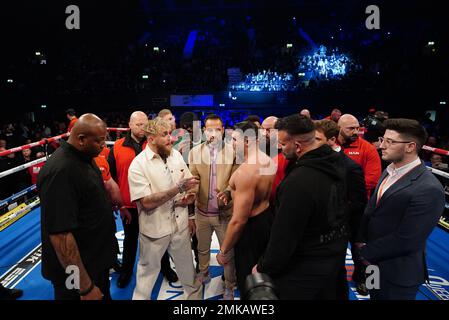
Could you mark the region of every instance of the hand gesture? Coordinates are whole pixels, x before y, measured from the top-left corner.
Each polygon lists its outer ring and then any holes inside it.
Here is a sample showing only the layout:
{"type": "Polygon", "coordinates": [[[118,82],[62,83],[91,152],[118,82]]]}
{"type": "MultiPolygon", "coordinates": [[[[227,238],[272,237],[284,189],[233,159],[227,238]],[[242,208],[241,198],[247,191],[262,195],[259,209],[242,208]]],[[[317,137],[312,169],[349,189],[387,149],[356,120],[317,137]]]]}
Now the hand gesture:
{"type": "Polygon", "coordinates": [[[232,257],[230,253],[224,254],[220,251],[216,256],[217,261],[219,264],[223,266],[230,262],[230,261],[232,257]]]}
{"type": "Polygon", "coordinates": [[[217,193],[217,200],[222,202],[226,207],[231,200],[231,198],[230,191],[228,190],[221,192],[217,189],[215,190],[217,193]]]}
{"type": "Polygon", "coordinates": [[[194,203],[194,202],[196,198],[196,194],[192,193],[189,193],[184,196],[184,197],[179,200],[175,201],[175,206],[180,207],[186,207],[190,204],[194,203]]]}
{"type": "Polygon", "coordinates": [[[178,185],[184,192],[189,190],[199,185],[199,180],[197,177],[183,178],[184,177],[184,173],[183,171],[181,175],[181,179],[178,184],[178,185]]]}
{"type": "Polygon", "coordinates": [[[188,225],[189,231],[191,238],[196,232],[196,226],[195,221],[194,219],[189,219],[188,221],[188,225]]]}
{"type": "Polygon", "coordinates": [[[129,212],[127,208],[122,207],[120,210],[120,215],[123,221],[125,221],[125,225],[126,223],[127,225],[131,223],[132,219],[131,213],[129,212]]]}

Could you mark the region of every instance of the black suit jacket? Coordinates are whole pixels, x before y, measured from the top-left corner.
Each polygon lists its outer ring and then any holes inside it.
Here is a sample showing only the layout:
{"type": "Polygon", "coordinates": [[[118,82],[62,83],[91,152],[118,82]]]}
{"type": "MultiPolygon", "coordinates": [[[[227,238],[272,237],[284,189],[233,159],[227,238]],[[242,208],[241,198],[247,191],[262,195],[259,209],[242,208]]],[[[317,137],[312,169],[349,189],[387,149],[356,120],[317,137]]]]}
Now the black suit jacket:
{"type": "Polygon", "coordinates": [[[368,262],[379,266],[381,277],[390,283],[402,286],[412,286],[422,284],[427,278],[427,268],[425,260],[425,250],[426,240],[436,225],[444,209],[445,203],[445,197],[442,185],[422,163],[400,179],[385,192],[377,204],[377,195],[380,184],[388,174],[385,169],[369,202],[362,219],[359,241],[366,242],[366,246],[362,247],[361,254],[368,262]]]}

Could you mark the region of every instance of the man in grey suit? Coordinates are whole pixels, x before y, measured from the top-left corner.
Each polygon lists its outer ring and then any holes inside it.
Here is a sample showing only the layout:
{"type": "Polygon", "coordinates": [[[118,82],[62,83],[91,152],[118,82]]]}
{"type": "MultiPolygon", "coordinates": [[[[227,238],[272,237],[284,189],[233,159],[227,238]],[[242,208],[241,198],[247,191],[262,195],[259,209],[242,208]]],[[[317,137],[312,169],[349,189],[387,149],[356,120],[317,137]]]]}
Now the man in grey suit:
{"type": "Polygon", "coordinates": [[[379,287],[369,291],[372,300],[411,300],[415,299],[419,286],[428,278],[425,256],[425,250],[426,240],[436,225],[444,209],[445,199],[443,188],[441,184],[425,166],[419,158],[418,153],[428,137],[426,131],[417,121],[408,119],[390,119],[385,121],[386,131],[383,138],[380,138],[383,160],[392,162],[383,173],[363,215],[359,237],[359,242],[355,245],[359,248],[361,257],[366,265],[377,265],[380,272],[379,287]]]}

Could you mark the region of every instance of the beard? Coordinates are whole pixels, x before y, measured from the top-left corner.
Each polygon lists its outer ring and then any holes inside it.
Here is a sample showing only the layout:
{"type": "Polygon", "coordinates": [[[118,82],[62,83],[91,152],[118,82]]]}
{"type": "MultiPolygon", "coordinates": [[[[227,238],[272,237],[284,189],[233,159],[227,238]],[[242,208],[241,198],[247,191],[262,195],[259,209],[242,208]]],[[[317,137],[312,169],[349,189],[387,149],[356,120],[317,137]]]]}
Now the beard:
{"type": "Polygon", "coordinates": [[[157,153],[164,159],[168,158],[170,156],[172,148],[172,147],[171,143],[170,145],[157,145],[157,153]]]}
{"type": "Polygon", "coordinates": [[[345,141],[345,143],[349,144],[354,142],[358,139],[358,135],[356,134],[354,134],[350,136],[345,135],[342,131],[342,135],[345,141]]]}
{"type": "Polygon", "coordinates": [[[296,152],[295,154],[294,152],[289,154],[283,153],[283,155],[285,158],[286,159],[290,161],[296,161],[298,159],[298,155],[297,157],[296,152]]]}

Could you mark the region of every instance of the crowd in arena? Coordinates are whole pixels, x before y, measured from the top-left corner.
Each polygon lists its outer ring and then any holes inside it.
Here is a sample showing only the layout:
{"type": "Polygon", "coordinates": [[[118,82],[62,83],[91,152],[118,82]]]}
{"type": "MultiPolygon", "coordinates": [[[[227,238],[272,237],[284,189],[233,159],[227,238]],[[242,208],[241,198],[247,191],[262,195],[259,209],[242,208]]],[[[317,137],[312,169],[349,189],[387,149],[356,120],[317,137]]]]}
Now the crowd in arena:
{"type": "MultiPolygon", "coordinates": [[[[34,122],[25,121],[7,123],[1,124],[0,137],[0,150],[5,150],[10,149],[48,138],[66,133],[70,121],[34,122]]],[[[43,153],[51,154],[59,144],[53,143],[45,148],[41,147],[28,149],[18,153],[14,153],[0,158],[1,171],[7,170],[36,159],[42,157],[43,153]]],[[[0,199],[6,198],[26,188],[35,179],[31,173],[24,172],[20,172],[6,178],[9,182],[2,185],[0,199]]],[[[377,143],[378,138],[382,133],[382,122],[384,119],[384,112],[371,112],[365,117],[359,117],[361,125],[366,129],[365,138],[370,142],[377,143]]],[[[426,115],[419,120],[429,133],[429,137],[426,144],[433,148],[449,149],[449,139],[442,134],[440,127],[426,115]]],[[[128,120],[125,112],[101,112],[99,114],[109,127],[116,128],[127,128],[127,124],[128,120]]],[[[421,156],[428,165],[444,171],[449,171],[447,167],[449,161],[446,156],[422,150],[421,156]]],[[[217,112],[223,120],[224,125],[226,129],[232,129],[235,124],[243,120],[250,115],[248,111],[244,112],[223,112],[217,112]]],[[[110,131],[108,141],[114,141],[123,137],[123,132],[117,131],[110,131]]],[[[202,122],[207,117],[207,113],[200,115],[195,115],[195,118],[202,122]]],[[[156,117],[156,112],[147,110],[146,113],[150,119],[156,117]]],[[[182,117],[182,113],[175,113],[178,120],[182,117]]],[[[28,171],[32,172],[33,168],[28,171]]]]}

